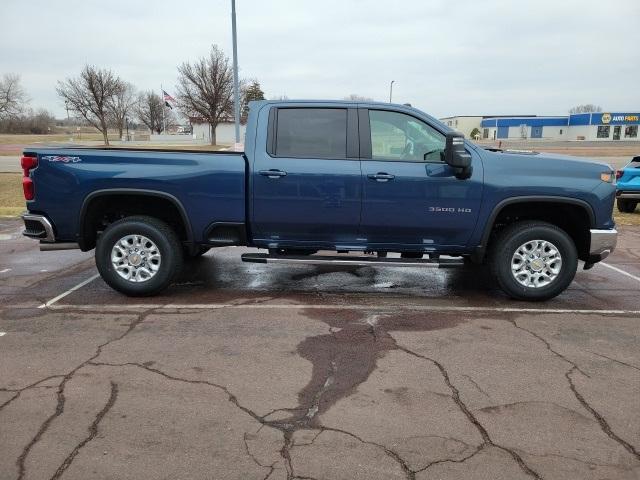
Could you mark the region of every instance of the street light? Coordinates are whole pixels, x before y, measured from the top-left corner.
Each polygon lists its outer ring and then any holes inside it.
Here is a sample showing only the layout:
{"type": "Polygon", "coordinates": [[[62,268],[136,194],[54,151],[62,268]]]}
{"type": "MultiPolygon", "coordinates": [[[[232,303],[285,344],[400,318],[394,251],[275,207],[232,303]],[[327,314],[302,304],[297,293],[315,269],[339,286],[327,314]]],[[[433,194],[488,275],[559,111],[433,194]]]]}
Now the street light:
{"type": "Polygon", "coordinates": [[[240,142],[240,116],[239,93],[238,67],[237,48],[236,19],[235,0],[231,0],[232,14],[232,32],[233,54],[234,89],[235,125],[235,139],[236,147],[240,142]]]}
{"type": "Polygon", "coordinates": [[[394,85],[395,80],[392,80],[390,83],[389,104],[390,103],[392,103],[393,83],[394,85]]]}

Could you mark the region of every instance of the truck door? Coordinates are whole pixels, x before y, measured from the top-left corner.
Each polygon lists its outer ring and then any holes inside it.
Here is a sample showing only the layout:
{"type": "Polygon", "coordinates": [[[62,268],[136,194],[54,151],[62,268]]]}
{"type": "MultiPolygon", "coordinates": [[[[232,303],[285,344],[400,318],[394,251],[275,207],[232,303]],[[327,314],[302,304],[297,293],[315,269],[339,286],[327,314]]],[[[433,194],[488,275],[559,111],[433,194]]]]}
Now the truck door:
{"type": "Polygon", "coordinates": [[[483,173],[481,161],[475,152],[471,152],[473,156],[473,172],[471,178],[460,180],[455,177],[454,172],[444,161],[445,136],[427,123],[409,114],[388,110],[361,109],[359,113],[361,152],[361,162],[363,174],[363,201],[361,227],[361,236],[366,238],[367,244],[372,247],[382,244],[418,247],[424,251],[443,245],[463,246],[467,243],[475,226],[480,206],[483,173]]]}
{"type": "Polygon", "coordinates": [[[256,148],[252,177],[252,221],[253,237],[257,244],[267,244],[271,247],[313,244],[326,244],[328,248],[341,244],[353,244],[356,240],[360,220],[361,198],[361,173],[358,155],[357,108],[314,107],[270,107],[266,149],[256,148]]]}

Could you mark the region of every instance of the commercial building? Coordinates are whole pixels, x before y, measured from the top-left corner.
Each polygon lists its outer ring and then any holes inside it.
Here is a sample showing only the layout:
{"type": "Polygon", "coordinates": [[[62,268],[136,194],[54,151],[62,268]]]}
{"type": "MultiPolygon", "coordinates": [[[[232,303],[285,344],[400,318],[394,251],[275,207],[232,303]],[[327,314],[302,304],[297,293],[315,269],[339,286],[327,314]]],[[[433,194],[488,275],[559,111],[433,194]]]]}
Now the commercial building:
{"type": "Polygon", "coordinates": [[[568,140],[568,116],[550,117],[536,117],[538,116],[524,117],[515,116],[513,117],[491,118],[485,118],[481,123],[482,135],[482,139],[535,139],[543,139],[568,140]]]}
{"type": "Polygon", "coordinates": [[[640,113],[587,113],[583,114],[569,115],[569,130],[572,137],[571,140],[592,140],[596,141],[617,140],[639,140],[638,133],[638,128],[640,124],[640,113]]]}
{"type": "Polygon", "coordinates": [[[470,138],[472,137],[472,132],[477,129],[478,132],[482,132],[482,123],[484,119],[493,119],[506,117],[521,118],[535,117],[535,115],[502,116],[498,115],[470,116],[462,115],[460,116],[455,116],[440,118],[440,121],[446,125],[470,138]]]}
{"type": "Polygon", "coordinates": [[[481,139],[497,139],[514,140],[531,139],[562,140],[573,141],[614,141],[625,140],[638,141],[638,127],[640,123],[640,113],[612,113],[604,112],[602,113],[592,113],[574,114],[567,116],[553,116],[545,117],[531,116],[485,117],[481,119],[481,139]]]}

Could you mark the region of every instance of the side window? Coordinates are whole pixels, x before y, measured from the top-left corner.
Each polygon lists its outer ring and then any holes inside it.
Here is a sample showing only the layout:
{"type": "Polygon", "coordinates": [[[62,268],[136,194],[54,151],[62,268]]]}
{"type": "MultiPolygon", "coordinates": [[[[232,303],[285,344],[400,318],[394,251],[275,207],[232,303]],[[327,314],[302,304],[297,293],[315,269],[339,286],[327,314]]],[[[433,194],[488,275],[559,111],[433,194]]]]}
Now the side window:
{"type": "Polygon", "coordinates": [[[369,116],[371,133],[372,159],[384,160],[430,162],[444,162],[445,136],[423,122],[409,115],[397,112],[378,110],[369,110],[369,116]]]}
{"type": "Polygon", "coordinates": [[[347,142],[347,110],[335,108],[282,108],[278,110],[277,119],[275,155],[282,157],[309,158],[346,158],[347,142]]]}

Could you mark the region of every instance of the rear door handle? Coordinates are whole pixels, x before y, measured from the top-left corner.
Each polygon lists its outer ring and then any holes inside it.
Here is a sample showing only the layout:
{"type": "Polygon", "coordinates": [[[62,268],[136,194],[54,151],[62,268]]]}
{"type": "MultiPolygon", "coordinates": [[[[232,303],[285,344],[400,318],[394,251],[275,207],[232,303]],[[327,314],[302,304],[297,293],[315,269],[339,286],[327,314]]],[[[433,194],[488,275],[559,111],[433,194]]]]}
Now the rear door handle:
{"type": "Polygon", "coordinates": [[[271,169],[269,170],[263,170],[259,171],[259,174],[263,176],[267,176],[268,178],[275,179],[286,176],[288,174],[284,171],[283,171],[275,169],[271,169]]]}
{"type": "Polygon", "coordinates": [[[368,178],[379,182],[386,182],[394,179],[395,177],[394,175],[386,173],[387,172],[379,172],[375,174],[367,174],[368,178]]]}

